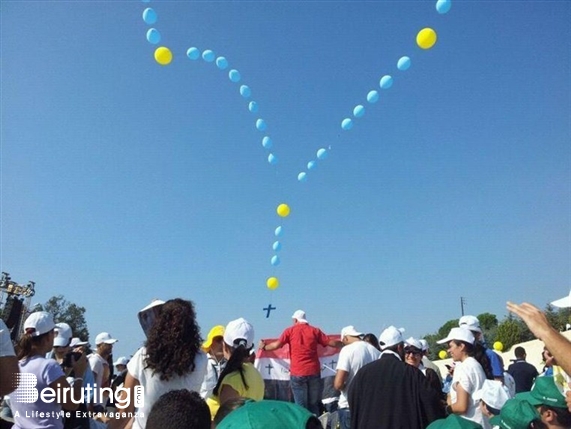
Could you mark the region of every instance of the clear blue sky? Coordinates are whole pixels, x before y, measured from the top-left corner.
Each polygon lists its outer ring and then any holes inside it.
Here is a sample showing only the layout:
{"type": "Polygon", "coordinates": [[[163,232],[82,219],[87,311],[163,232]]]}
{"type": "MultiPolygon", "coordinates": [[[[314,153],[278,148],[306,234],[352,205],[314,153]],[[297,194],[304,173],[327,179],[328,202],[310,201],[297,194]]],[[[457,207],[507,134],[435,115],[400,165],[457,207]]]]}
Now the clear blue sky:
{"type": "Polygon", "coordinates": [[[541,306],[568,293],[571,282],[571,1],[456,1],[448,14],[437,14],[434,1],[155,1],[1,1],[2,268],[18,282],[37,281],[36,303],[58,294],[86,308],[91,336],[106,330],[119,339],[114,355],[131,355],[144,339],[135,314],[152,299],[181,297],[195,301],[204,337],[211,326],[242,316],[254,323],[258,338],[279,336],[296,308],[305,309],[310,321],[331,334],[350,324],[376,334],[390,324],[407,328],[407,335],[431,334],[446,321],[460,316],[460,297],[466,297],[466,313],[492,312],[503,318],[507,300],[532,302],[541,306]],[[170,48],[175,56],[170,66],[157,65],[141,13],[147,7],[155,8],[162,45],[170,48]],[[226,57],[231,66],[223,72],[212,63],[185,57],[190,46],[226,57]],[[279,163],[270,165],[254,120],[265,119],[279,163]],[[416,33],[425,26],[435,28],[439,42],[426,52],[415,44],[416,33]],[[303,184],[296,178],[321,147],[332,148],[303,184]],[[284,226],[280,266],[270,265],[276,226],[284,226]],[[359,103],[367,108],[349,132],[339,126],[359,103]],[[239,92],[240,84],[248,85],[261,110],[254,115],[239,92]],[[278,218],[274,208],[283,201],[291,206],[291,216],[278,218]],[[266,277],[277,275],[282,285],[273,293],[265,287],[266,277]],[[391,74],[395,84],[388,90],[379,89],[379,78],[391,74]],[[407,54],[412,66],[405,72],[397,70],[397,60],[407,54]],[[366,95],[372,89],[380,90],[380,102],[368,105],[366,95]],[[229,68],[240,70],[242,82],[232,83],[227,75],[229,68]],[[262,309],[270,302],[277,308],[268,319],[262,309]]]}

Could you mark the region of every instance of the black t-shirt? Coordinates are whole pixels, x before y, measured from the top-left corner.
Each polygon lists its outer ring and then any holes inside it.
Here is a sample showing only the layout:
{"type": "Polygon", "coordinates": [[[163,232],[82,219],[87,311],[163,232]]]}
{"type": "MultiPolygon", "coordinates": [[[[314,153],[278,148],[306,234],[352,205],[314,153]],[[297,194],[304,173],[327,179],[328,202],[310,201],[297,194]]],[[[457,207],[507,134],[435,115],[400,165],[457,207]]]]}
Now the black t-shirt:
{"type": "Polygon", "coordinates": [[[536,367],[522,359],[521,360],[517,360],[509,366],[507,372],[514,378],[516,386],[516,393],[525,392],[530,391],[533,385],[534,381],[538,374],[536,367]]]}

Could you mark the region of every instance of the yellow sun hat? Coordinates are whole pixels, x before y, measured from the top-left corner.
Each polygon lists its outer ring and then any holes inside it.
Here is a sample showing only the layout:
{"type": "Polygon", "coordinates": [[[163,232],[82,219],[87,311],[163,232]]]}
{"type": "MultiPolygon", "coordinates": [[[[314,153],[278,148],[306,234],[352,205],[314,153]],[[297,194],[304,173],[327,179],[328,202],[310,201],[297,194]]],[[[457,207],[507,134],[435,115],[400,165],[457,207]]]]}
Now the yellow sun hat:
{"type": "Polygon", "coordinates": [[[203,343],[202,348],[205,352],[209,351],[212,345],[213,339],[216,337],[223,337],[225,329],[226,328],[222,325],[215,325],[209,332],[206,341],[203,343]]]}

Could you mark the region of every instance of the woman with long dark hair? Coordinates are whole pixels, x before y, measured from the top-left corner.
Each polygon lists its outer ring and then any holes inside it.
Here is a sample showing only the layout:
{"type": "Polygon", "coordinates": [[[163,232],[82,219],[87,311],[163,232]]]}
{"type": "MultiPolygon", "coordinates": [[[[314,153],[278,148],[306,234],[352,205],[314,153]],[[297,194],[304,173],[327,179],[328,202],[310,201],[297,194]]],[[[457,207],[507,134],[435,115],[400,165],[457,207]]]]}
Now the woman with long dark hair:
{"type": "MultiPolygon", "coordinates": [[[[10,402],[15,423],[13,429],[28,428],[40,428],[63,429],[63,422],[62,410],[75,411],[82,401],[82,378],[75,378],[70,385],[62,368],[54,359],[45,358],[46,354],[52,349],[55,334],[53,330],[55,326],[52,315],[46,312],[41,311],[32,313],[24,323],[24,334],[21,338],[16,349],[18,358],[21,378],[19,387],[10,394],[10,402]],[[39,393],[35,401],[30,403],[30,385],[39,393]],[[50,401],[43,400],[42,394],[49,392],[48,387],[56,396],[45,396],[53,399],[50,401]]],[[[75,374],[83,374],[87,366],[86,356],[82,355],[77,361],[72,360],[72,366],[69,371],[73,370],[75,374]]]]}
{"type": "Polygon", "coordinates": [[[478,423],[485,429],[491,429],[489,421],[482,413],[477,400],[472,397],[474,393],[482,388],[486,379],[493,379],[489,362],[482,345],[475,345],[475,337],[469,329],[462,327],[453,328],[445,339],[438,341],[439,344],[448,343],[448,353],[456,363],[450,391],[448,395],[446,409],[449,414],[455,414],[478,423]]]}
{"type": "Polygon", "coordinates": [[[173,390],[185,389],[192,391],[200,392],[200,388],[206,372],[207,358],[204,352],[200,348],[202,342],[193,303],[182,299],[172,299],[161,305],[158,314],[148,332],[148,336],[144,346],[136,352],[127,365],[127,373],[124,384],[124,392],[116,405],[121,413],[125,412],[127,417],[114,420],[110,423],[110,427],[124,427],[129,421],[128,414],[134,412],[135,387],[141,385],[144,389],[144,405],[139,408],[133,423],[133,429],[141,429],[146,427],[146,419],[153,405],[163,394],[173,390]]]}
{"type": "Polygon", "coordinates": [[[223,346],[224,354],[228,360],[224,369],[220,375],[218,382],[213,391],[213,397],[206,399],[210,409],[213,420],[221,404],[229,400],[241,397],[256,400],[262,400],[264,396],[264,382],[262,376],[250,361],[250,352],[253,346],[254,336],[254,330],[252,325],[243,318],[239,318],[230,322],[226,327],[223,338],[224,342],[223,346]]]}

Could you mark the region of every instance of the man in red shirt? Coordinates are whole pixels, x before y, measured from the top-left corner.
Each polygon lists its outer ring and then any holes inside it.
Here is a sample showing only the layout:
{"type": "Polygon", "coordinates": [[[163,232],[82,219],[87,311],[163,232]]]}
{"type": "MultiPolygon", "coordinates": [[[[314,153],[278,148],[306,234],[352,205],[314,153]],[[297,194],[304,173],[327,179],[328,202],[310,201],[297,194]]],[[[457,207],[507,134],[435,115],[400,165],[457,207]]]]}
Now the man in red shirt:
{"type": "Polygon", "coordinates": [[[321,377],[321,367],[317,349],[318,345],[336,347],[342,347],[342,343],[337,340],[332,340],[318,328],[310,325],[306,319],[305,311],[298,310],[292,315],[293,325],[284,330],[279,339],[268,344],[260,341],[259,347],[263,350],[271,351],[288,344],[290,348],[290,381],[295,403],[307,409],[315,415],[319,415],[319,405],[323,388],[323,383],[321,377]]]}

